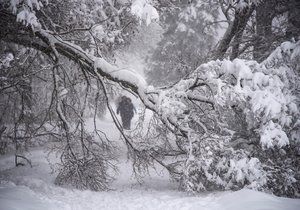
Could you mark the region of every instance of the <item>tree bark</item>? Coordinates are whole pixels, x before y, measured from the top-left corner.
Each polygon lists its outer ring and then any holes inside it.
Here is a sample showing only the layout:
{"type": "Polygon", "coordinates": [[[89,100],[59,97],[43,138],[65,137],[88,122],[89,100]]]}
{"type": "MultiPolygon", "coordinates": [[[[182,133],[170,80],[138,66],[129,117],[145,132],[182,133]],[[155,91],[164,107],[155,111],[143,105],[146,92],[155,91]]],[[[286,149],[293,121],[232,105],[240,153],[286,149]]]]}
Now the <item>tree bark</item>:
{"type": "Polygon", "coordinates": [[[277,2],[276,0],[268,0],[266,1],[262,1],[258,6],[256,10],[256,38],[254,44],[253,58],[257,61],[260,62],[264,60],[269,54],[270,50],[269,49],[272,43],[273,38],[272,35],[272,21],[274,17],[275,10],[277,2]]]}
{"type": "Polygon", "coordinates": [[[288,40],[289,39],[294,38],[294,39],[299,40],[300,38],[300,1],[298,0],[290,0],[288,4],[288,26],[286,34],[288,40]]]}
{"type": "Polygon", "coordinates": [[[253,12],[255,8],[254,4],[250,5],[252,6],[246,8],[242,10],[236,10],[234,19],[227,29],[217,48],[213,57],[213,59],[222,59],[230,46],[230,44],[235,36],[237,36],[236,43],[234,43],[234,48],[235,52],[234,53],[233,58],[237,57],[238,53],[238,50],[241,39],[238,37],[242,35],[247,23],[253,12]]]}
{"type": "Polygon", "coordinates": [[[254,5],[253,7],[249,9],[249,10],[245,16],[246,17],[240,18],[238,29],[234,37],[234,40],[232,46],[232,50],[230,58],[230,60],[232,60],[236,58],[240,55],[240,49],[239,51],[241,41],[242,41],[243,34],[246,27],[248,21],[252,14],[254,10],[254,5]]]}

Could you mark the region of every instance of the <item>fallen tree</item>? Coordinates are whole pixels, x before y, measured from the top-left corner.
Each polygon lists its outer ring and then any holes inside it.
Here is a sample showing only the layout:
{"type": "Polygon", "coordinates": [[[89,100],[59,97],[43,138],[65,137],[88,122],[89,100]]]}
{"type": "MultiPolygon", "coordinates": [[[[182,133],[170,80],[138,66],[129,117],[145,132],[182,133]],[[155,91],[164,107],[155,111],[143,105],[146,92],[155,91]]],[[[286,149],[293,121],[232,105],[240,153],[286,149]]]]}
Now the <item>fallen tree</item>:
{"type": "MultiPolygon", "coordinates": [[[[94,154],[93,144],[85,143],[90,147],[78,152],[76,148],[78,141],[72,126],[63,109],[64,105],[64,88],[60,82],[59,69],[63,68],[62,57],[66,57],[79,65],[82,71],[97,79],[106,98],[106,104],[129,149],[130,155],[134,162],[135,173],[142,173],[154,161],[158,162],[168,170],[173,178],[177,180],[185,190],[195,192],[219,189],[239,189],[245,186],[262,190],[268,190],[279,195],[296,196],[299,189],[299,131],[299,87],[297,81],[299,77],[299,70],[300,42],[287,42],[278,47],[263,63],[237,59],[233,60],[213,61],[200,65],[196,70],[171,86],[155,88],[147,85],[143,78],[136,73],[129,70],[119,69],[101,57],[97,57],[88,53],[79,46],[64,40],[62,36],[53,31],[47,30],[40,26],[26,25],[19,22],[16,15],[6,8],[0,10],[0,16],[1,40],[36,49],[48,55],[52,62],[52,70],[56,104],[56,113],[62,124],[62,128],[67,143],[62,156],[63,168],[58,176],[57,183],[62,185],[74,170],[80,170],[79,176],[72,177],[70,183],[81,189],[90,188],[94,190],[106,189],[108,174],[99,171],[107,171],[110,166],[109,161],[112,156],[105,152],[110,147],[108,142],[100,145],[104,156],[94,154]],[[120,86],[138,97],[143,103],[146,109],[150,109],[154,114],[149,126],[149,131],[144,136],[141,125],[130,135],[125,134],[108,102],[108,85],[120,86]],[[82,187],[82,177],[95,178],[82,187]]],[[[82,127],[82,133],[88,136],[82,127]]],[[[91,139],[86,137],[81,139],[91,139]]]]}

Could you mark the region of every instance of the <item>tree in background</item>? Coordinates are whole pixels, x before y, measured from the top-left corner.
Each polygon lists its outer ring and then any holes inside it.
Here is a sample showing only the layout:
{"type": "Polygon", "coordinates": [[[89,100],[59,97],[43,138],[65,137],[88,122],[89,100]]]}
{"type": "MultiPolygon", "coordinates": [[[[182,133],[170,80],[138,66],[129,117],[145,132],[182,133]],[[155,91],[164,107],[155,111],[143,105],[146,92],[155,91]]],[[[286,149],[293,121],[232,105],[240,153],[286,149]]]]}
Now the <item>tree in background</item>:
{"type": "Polygon", "coordinates": [[[160,16],[160,23],[165,31],[164,32],[161,40],[150,58],[148,62],[149,69],[147,71],[149,81],[155,85],[164,85],[172,83],[178,80],[192,71],[200,64],[205,62],[212,47],[215,43],[216,39],[215,40],[217,25],[215,22],[219,14],[217,1],[163,1],[158,3],[158,7],[161,11],[160,16]]]}
{"type": "Polygon", "coordinates": [[[280,0],[278,1],[264,1],[259,4],[256,10],[256,40],[254,44],[254,49],[253,56],[255,60],[261,61],[269,55],[271,51],[275,49],[278,44],[285,40],[290,40],[293,38],[299,40],[300,24],[296,14],[299,14],[300,9],[300,5],[298,1],[293,0],[289,1],[280,0]]]}
{"type": "Polygon", "coordinates": [[[227,21],[228,25],[227,29],[222,38],[218,44],[213,57],[214,59],[223,58],[227,55],[232,60],[241,56],[254,59],[260,62],[267,58],[274,49],[281,43],[286,40],[290,40],[292,38],[298,39],[299,33],[299,21],[296,20],[296,14],[299,10],[299,3],[293,0],[291,1],[280,0],[268,1],[231,1],[219,0],[221,10],[225,17],[225,21],[227,21]]]}

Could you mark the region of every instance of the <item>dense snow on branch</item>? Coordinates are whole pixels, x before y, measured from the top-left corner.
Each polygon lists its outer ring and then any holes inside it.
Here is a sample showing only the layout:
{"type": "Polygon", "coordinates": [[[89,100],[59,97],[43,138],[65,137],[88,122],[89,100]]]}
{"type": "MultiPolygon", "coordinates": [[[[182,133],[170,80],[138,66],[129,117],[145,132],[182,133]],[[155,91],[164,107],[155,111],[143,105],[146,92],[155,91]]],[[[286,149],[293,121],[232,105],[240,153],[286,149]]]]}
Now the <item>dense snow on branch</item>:
{"type": "Polygon", "coordinates": [[[221,61],[213,61],[207,64],[200,66],[196,72],[205,72],[205,78],[216,87],[216,91],[215,100],[221,104],[241,107],[244,113],[247,117],[248,129],[255,129],[261,136],[261,143],[263,147],[286,146],[289,142],[286,133],[293,129],[296,124],[297,119],[299,115],[299,108],[297,107],[298,99],[294,92],[295,85],[297,85],[295,80],[298,76],[295,72],[295,66],[299,58],[299,43],[283,43],[266,61],[260,64],[254,61],[236,59],[232,61],[227,60],[221,61]],[[289,65],[291,62],[295,65],[289,65]]]}
{"type": "MultiPolygon", "coordinates": [[[[286,42],[276,49],[266,61],[259,64],[255,61],[236,59],[232,61],[227,60],[221,61],[212,61],[206,64],[201,65],[189,78],[202,78],[210,87],[215,106],[215,108],[224,113],[220,113],[219,117],[226,116],[223,110],[240,110],[245,117],[246,129],[257,134],[260,140],[260,150],[265,150],[270,149],[276,151],[280,148],[289,149],[286,145],[291,145],[291,148],[299,148],[299,96],[295,90],[300,87],[296,80],[299,80],[298,66],[299,52],[299,42],[296,43],[286,42]]],[[[193,158],[187,161],[185,177],[186,177],[185,187],[190,191],[208,190],[214,185],[216,186],[212,188],[233,188],[241,184],[254,188],[260,188],[267,185],[271,181],[267,177],[267,171],[265,167],[271,167],[267,161],[266,163],[262,154],[255,154],[259,159],[251,157],[254,151],[251,145],[251,136],[243,137],[247,139],[226,140],[225,136],[219,135],[216,140],[210,137],[196,136],[198,135],[192,137],[192,142],[199,142],[191,144],[191,149],[193,158]],[[227,147],[228,143],[237,146],[238,150],[233,150],[227,147]]],[[[287,171],[281,173],[287,173],[287,180],[292,180],[297,170],[297,165],[294,165],[293,176],[287,171]]],[[[235,124],[228,127],[234,130],[235,124]]],[[[228,121],[232,120],[232,116],[226,120],[228,121]]],[[[287,181],[290,188],[292,183],[287,181]]],[[[277,158],[268,155],[268,158],[277,158]]]]}
{"type": "Polygon", "coordinates": [[[97,69],[95,70],[100,69],[110,75],[120,80],[125,81],[132,84],[136,84],[141,90],[145,90],[147,86],[147,84],[145,80],[139,73],[134,70],[119,68],[109,63],[102,58],[95,58],[94,63],[94,68],[97,69]]]}

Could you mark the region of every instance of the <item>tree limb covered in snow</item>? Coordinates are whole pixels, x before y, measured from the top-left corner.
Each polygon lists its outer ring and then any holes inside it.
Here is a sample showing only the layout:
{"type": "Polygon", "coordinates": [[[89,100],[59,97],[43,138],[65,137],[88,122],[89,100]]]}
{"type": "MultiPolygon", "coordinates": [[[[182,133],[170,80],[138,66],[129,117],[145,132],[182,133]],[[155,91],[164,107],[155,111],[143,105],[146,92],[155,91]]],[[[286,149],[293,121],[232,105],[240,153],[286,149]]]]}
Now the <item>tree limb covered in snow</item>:
{"type": "MultiPolygon", "coordinates": [[[[42,29],[33,32],[30,27],[27,27],[20,23],[16,22],[16,16],[2,11],[0,13],[3,18],[1,18],[1,23],[0,27],[6,30],[1,34],[1,38],[5,41],[16,43],[27,47],[31,47],[41,51],[49,55],[50,56],[54,56],[50,46],[51,44],[57,51],[57,52],[78,63],[84,66],[89,73],[94,74],[94,67],[96,58],[87,54],[84,50],[77,46],[63,40],[57,35],[53,35],[47,31],[42,29]]],[[[121,84],[122,85],[129,88],[136,93],[138,93],[138,88],[137,84],[133,84],[129,81],[123,80],[111,74],[107,68],[114,68],[102,58],[97,58],[102,62],[103,66],[97,66],[98,72],[100,75],[108,79],[121,84]]]]}
{"type": "MultiPolygon", "coordinates": [[[[138,73],[127,70],[120,69],[110,64],[102,58],[98,58],[88,54],[80,47],[64,40],[59,36],[46,30],[40,29],[32,31],[31,27],[27,27],[16,21],[16,16],[4,11],[0,11],[2,18],[0,23],[0,27],[5,29],[4,33],[0,36],[2,40],[19,44],[27,47],[31,47],[41,51],[54,58],[54,51],[74,61],[84,67],[86,71],[93,75],[98,74],[102,77],[117,83],[129,89],[139,96],[147,108],[158,113],[157,105],[157,101],[147,93],[147,88],[146,83],[143,78],[138,75],[138,73]]],[[[204,97],[192,95],[189,90],[195,89],[195,84],[190,84],[190,87],[185,87],[189,100],[194,101],[199,101],[213,105],[213,101],[204,97]]],[[[164,123],[170,124],[180,130],[182,135],[186,137],[187,131],[178,125],[176,118],[171,117],[163,118],[164,123]]],[[[157,90],[160,92],[165,90],[157,90]]],[[[169,87],[170,90],[173,87],[169,87]]]]}

